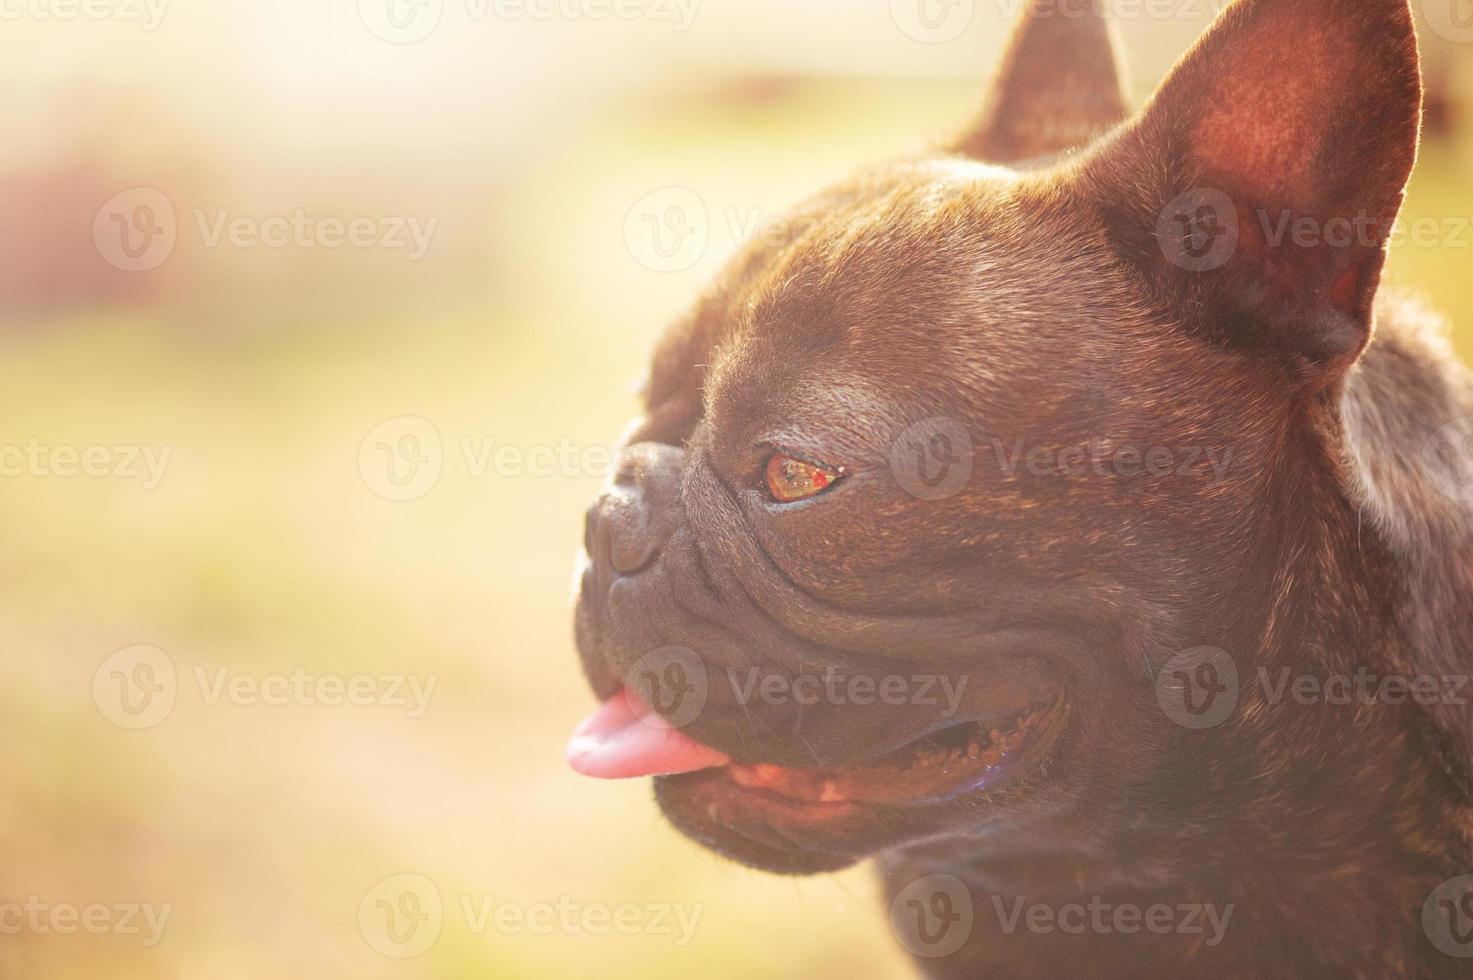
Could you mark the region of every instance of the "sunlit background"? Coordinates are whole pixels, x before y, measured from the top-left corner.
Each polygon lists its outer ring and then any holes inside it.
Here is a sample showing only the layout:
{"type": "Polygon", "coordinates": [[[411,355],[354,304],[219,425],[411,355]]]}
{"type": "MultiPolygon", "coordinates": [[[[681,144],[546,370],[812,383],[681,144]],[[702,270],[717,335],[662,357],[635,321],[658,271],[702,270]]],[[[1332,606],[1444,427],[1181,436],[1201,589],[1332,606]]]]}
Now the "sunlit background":
{"type": "MultiPolygon", "coordinates": [[[[868,871],[798,881],[725,865],[664,826],[644,784],[580,781],[560,761],[566,733],[593,705],[574,664],[567,588],[585,506],[597,489],[651,343],[735,249],[820,185],[944,134],[974,107],[1018,0],[363,0],[0,0],[0,542],[0,698],[10,750],[0,772],[0,975],[7,977],[693,977],[890,978],[907,972],[868,871]]],[[[1426,33],[1436,110],[1408,211],[1445,229],[1437,243],[1398,247],[1393,279],[1433,296],[1473,352],[1473,145],[1465,124],[1473,38],[1451,0],[1426,33]]],[[[1212,0],[1174,0],[1120,22],[1138,99],[1208,20],[1212,0]]]]}

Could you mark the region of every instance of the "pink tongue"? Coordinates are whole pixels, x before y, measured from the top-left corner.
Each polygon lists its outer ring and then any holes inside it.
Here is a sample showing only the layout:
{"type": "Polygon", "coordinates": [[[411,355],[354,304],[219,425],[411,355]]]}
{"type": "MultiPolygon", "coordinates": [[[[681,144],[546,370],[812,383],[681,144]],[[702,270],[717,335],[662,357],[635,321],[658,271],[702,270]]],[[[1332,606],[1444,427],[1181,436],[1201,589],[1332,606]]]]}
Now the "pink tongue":
{"type": "Polygon", "coordinates": [[[565,751],[565,759],[577,773],[596,778],[613,779],[686,773],[726,765],[730,760],[725,754],[696,742],[659,716],[634,693],[624,689],[613,696],[576,728],[565,751]]]}

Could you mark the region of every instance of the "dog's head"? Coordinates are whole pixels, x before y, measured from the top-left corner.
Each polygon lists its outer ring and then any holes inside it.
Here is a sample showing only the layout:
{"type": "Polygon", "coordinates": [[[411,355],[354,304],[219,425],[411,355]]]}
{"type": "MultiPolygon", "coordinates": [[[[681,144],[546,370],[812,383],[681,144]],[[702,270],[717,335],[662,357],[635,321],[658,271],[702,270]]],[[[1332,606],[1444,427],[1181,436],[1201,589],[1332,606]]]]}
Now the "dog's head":
{"type": "Polygon", "coordinates": [[[1407,0],[1238,0],[1139,114],[1126,120],[1109,32],[1088,0],[1059,0],[1027,11],[979,121],[945,149],[873,171],[816,198],[791,217],[792,237],[750,246],[657,349],[639,420],[610,485],[589,513],[576,625],[585,671],[604,705],[571,747],[575,767],[598,776],[656,775],[659,803],[676,826],[714,849],[755,866],[798,873],[838,868],[886,848],[956,836],[994,841],[1049,832],[1065,814],[1125,812],[1121,794],[1167,768],[1178,724],[1158,702],[1154,676],[1171,656],[1198,643],[1256,649],[1284,586],[1282,533],[1333,458],[1319,450],[1318,414],[1367,343],[1386,244],[1415,155],[1421,91],[1407,0]]]}

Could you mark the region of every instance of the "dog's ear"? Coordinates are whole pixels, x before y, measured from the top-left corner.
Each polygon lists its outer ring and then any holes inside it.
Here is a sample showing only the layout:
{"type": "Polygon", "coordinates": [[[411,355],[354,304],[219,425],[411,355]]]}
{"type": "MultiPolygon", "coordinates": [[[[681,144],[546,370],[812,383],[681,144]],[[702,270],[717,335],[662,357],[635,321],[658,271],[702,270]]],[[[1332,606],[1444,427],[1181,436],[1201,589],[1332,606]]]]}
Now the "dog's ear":
{"type": "Polygon", "coordinates": [[[1413,20],[1406,0],[1237,0],[1187,55],[1136,119],[1079,164],[1078,174],[1122,254],[1145,273],[1155,290],[1185,324],[1218,342],[1277,355],[1306,380],[1330,383],[1342,375],[1370,340],[1373,304],[1389,241],[1416,155],[1421,111],[1421,83],[1413,20]]]}
{"type": "Polygon", "coordinates": [[[956,152],[981,160],[998,163],[1014,163],[1055,154],[1085,145],[1125,119],[1128,115],[1113,32],[1099,7],[1104,0],[1027,0],[980,116],[952,146],[956,152]]]}

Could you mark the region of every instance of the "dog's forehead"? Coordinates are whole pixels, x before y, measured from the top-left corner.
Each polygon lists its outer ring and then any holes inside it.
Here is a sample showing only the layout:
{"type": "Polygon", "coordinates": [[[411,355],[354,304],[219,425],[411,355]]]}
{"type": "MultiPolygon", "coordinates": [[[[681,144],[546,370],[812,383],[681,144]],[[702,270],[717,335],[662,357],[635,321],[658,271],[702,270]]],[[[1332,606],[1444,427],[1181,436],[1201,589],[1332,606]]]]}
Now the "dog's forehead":
{"type": "Polygon", "coordinates": [[[1006,226],[1017,176],[1011,171],[959,159],[917,161],[880,170],[818,196],[779,224],[783,233],[776,241],[757,243],[754,254],[742,257],[749,272],[737,285],[732,330],[739,335],[853,331],[914,312],[918,307],[944,304],[970,276],[971,269],[988,252],[988,238],[1006,226]]]}
{"type": "Polygon", "coordinates": [[[1086,310],[1097,311],[1109,301],[1080,287],[1110,282],[1086,215],[1058,208],[1055,190],[1020,172],[954,158],[917,161],[875,172],[819,196],[790,214],[784,239],[753,243],[733,264],[723,285],[708,297],[701,317],[716,324],[708,390],[752,389],[773,372],[791,378],[822,359],[830,367],[853,363],[870,372],[887,365],[895,372],[922,370],[941,350],[974,362],[976,371],[1004,370],[1022,357],[1057,357],[1057,344],[1086,310]]]}

